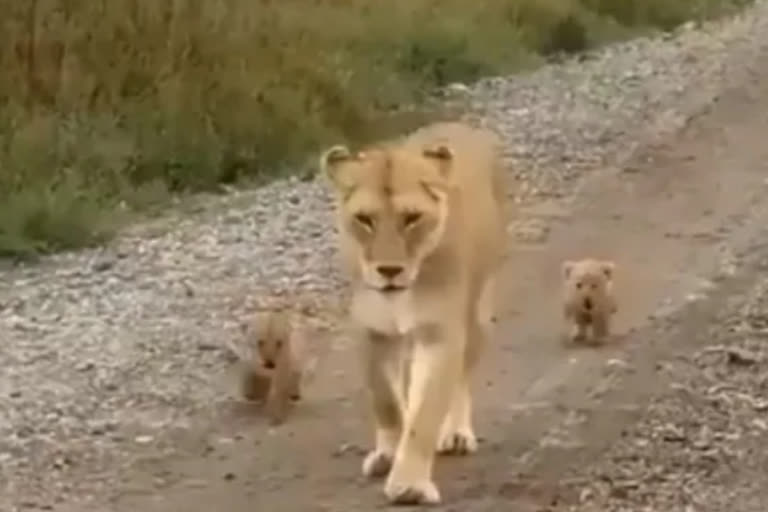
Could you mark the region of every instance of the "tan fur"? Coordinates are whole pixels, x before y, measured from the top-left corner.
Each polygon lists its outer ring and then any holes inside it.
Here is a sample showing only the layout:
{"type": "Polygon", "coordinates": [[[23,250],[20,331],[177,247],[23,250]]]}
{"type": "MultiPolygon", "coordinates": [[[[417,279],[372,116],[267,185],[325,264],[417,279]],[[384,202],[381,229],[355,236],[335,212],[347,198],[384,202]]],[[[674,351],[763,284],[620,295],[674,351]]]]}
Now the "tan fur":
{"type": "Polygon", "coordinates": [[[438,123],[424,128],[403,139],[378,145],[357,153],[338,145],[325,152],[319,163],[336,191],[340,253],[354,286],[350,313],[364,349],[364,366],[375,422],[375,447],[362,462],[365,476],[388,476],[384,490],[390,502],[401,504],[438,503],[441,495],[433,481],[434,452],[468,454],[478,448],[471,418],[470,377],[490,331],[493,312],[493,284],[504,254],[506,231],[505,183],[494,133],[455,123],[438,123]]]}
{"type": "Polygon", "coordinates": [[[257,312],[250,320],[242,325],[243,331],[247,338],[246,342],[255,349],[256,355],[244,369],[241,379],[241,389],[245,397],[252,400],[266,399],[266,411],[272,424],[279,424],[285,421],[291,403],[301,399],[301,384],[304,367],[304,353],[305,337],[303,331],[287,311],[275,310],[257,312]]]}
{"type": "Polygon", "coordinates": [[[615,263],[608,261],[600,261],[593,259],[584,259],[577,261],[565,261],[562,265],[562,270],[564,282],[564,315],[571,330],[569,338],[574,342],[584,342],[588,340],[588,332],[591,328],[591,338],[594,343],[603,343],[610,334],[612,317],[618,310],[613,288],[613,280],[615,272],[615,263]]]}

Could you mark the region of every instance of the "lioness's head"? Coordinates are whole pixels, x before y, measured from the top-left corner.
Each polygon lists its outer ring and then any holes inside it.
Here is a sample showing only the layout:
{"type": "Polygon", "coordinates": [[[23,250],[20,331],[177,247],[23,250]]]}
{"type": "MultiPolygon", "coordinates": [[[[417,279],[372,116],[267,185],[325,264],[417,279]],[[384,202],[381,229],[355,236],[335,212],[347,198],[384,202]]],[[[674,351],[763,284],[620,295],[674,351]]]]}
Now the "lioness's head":
{"type": "Polygon", "coordinates": [[[383,292],[391,292],[408,289],[418,277],[422,262],[437,248],[444,234],[448,212],[447,199],[453,153],[446,145],[436,144],[417,149],[397,146],[372,149],[365,152],[353,153],[343,146],[332,147],[322,155],[320,166],[335,188],[339,207],[341,237],[346,237],[355,250],[363,282],[367,286],[383,292]]]}
{"type": "Polygon", "coordinates": [[[611,292],[610,285],[612,281],[616,265],[610,261],[601,261],[590,259],[563,262],[562,269],[567,300],[583,313],[587,314],[604,309],[608,296],[611,292]]]}

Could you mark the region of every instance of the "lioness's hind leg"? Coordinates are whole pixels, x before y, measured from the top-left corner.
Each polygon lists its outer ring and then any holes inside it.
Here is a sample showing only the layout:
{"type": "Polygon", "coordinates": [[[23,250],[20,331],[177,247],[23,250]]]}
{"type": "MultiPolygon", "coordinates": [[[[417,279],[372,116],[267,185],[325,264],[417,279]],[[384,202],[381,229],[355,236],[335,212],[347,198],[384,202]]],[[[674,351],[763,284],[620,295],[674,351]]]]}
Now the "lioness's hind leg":
{"type": "Polygon", "coordinates": [[[367,384],[373,408],[375,425],[375,447],[365,458],[362,465],[362,472],[367,477],[383,477],[390,471],[397,446],[401,435],[404,404],[402,385],[402,357],[403,343],[399,338],[384,336],[367,330],[364,335],[364,360],[367,384]]]}

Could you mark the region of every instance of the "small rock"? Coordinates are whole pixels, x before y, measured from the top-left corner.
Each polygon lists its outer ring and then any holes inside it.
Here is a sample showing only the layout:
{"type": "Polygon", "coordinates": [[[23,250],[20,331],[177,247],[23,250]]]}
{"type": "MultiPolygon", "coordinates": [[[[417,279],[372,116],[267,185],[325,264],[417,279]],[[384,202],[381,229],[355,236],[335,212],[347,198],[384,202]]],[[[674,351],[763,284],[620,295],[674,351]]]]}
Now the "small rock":
{"type": "Polygon", "coordinates": [[[663,440],[669,442],[681,442],[686,440],[687,438],[683,429],[670,424],[665,426],[664,431],[662,435],[663,440]]]}
{"type": "Polygon", "coordinates": [[[147,444],[151,443],[154,439],[154,437],[150,435],[140,435],[142,436],[138,436],[134,439],[136,443],[141,444],[147,444]]]}
{"type": "Polygon", "coordinates": [[[334,451],[333,450],[332,457],[337,458],[342,457],[348,454],[351,454],[360,456],[365,455],[366,452],[364,448],[352,443],[345,443],[341,445],[334,451]]]}
{"type": "Polygon", "coordinates": [[[747,366],[745,365],[753,365],[759,361],[759,356],[752,352],[734,347],[732,347],[727,350],[728,362],[730,364],[747,366]]]}
{"type": "Polygon", "coordinates": [[[115,264],[115,260],[110,258],[104,258],[99,260],[98,260],[91,265],[91,269],[96,272],[103,272],[108,270],[112,268],[115,264]]]}
{"type": "Polygon", "coordinates": [[[76,370],[80,372],[86,372],[91,370],[96,367],[95,366],[92,362],[88,361],[83,361],[85,362],[82,362],[76,366],[76,370]]]}
{"type": "Polygon", "coordinates": [[[456,82],[450,84],[446,87],[446,91],[452,94],[465,94],[469,92],[469,89],[467,85],[460,83],[456,82]]]}

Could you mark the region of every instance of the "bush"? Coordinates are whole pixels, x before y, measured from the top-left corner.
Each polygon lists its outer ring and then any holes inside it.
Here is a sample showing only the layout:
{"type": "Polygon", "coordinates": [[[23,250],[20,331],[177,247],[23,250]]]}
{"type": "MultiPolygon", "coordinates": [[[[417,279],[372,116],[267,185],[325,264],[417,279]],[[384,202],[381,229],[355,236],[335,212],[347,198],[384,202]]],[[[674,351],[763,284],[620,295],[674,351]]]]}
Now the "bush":
{"type": "Polygon", "coordinates": [[[692,17],[709,17],[746,0],[493,0],[475,3],[457,0],[402,0],[384,3],[365,0],[111,0],[107,3],[90,0],[0,0],[3,15],[0,41],[0,254],[25,254],[97,243],[109,236],[115,212],[134,212],[165,201],[172,194],[216,189],[220,184],[268,179],[297,164],[321,146],[339,141],[362,142],[411,127],[433,113],[425,111],[400,114],[395,106],[418,101],[434,86],[510,72],[536,63],[549,54],[582,50],[648,27],[669,28],[692,17]]]}

